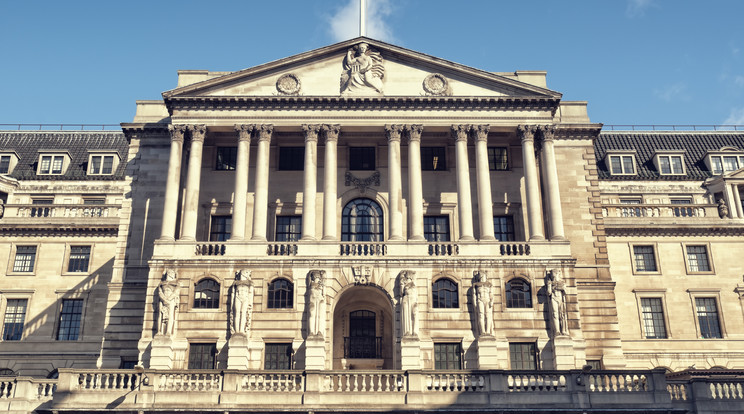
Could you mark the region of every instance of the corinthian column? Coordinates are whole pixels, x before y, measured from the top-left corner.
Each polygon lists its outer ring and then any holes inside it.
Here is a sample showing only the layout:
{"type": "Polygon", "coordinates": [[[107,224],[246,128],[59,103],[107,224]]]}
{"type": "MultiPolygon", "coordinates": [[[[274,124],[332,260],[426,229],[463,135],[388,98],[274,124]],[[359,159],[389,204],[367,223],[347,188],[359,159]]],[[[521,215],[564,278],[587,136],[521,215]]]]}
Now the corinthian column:
{"type": "Polygon", "coordinates": [[[337,143],[340,130],[340,125],[322,125],[325,136],[324,180],[323,224],[323,240],[336,240],[337,222],[337,213],[336,209],[337,195],[337,143]]]}
{"type": "Polygon", "coordinates": [[[191,141],[187,175],[183,228],[181,234],[181,240],[195,240],[198,209],[199,203],[199,193],[203,145],[206,132],[206,125],[190,125],[188,128],[191,133],[191,141]]]}
{"type": "Polygon", "coordinates": [[[456,168],[458,199],[458,211],[460,227],[460,240],[474,240],[473,234],[472,211],[470,184],[469,167],[467,149],[467,141],[470,125],[452,125],[452,132],[456,145],[456,168]]]}
{"type": "Polygon", "coordinates": [[[388,163],[390,218],[390,235],[389,240],[403,240],[402,211],[402,189],[401,166],[400,147],[401,133],[403,129],[403,125],[386,125],[385,129],[388,141],[388,163]]]}
{"type": "Polygon", "coordinates": [[[269,161],[270,142],[273,129],[273,125],[269,124],[263,124],[256,127],[258,137],[257,160],[256,178],[253,217],[253,231],[252,240],[266,241],[267,221],[268,197],[269,161]]]}
{"type": "Polygon", "coordinates": [[[162,223],[160,240],[175,240],[175,232],[181,169],[182,156],[184,136],[186,129],[186,125],[168,125],[171,138],[171,142],[166,185],[164,205],[162,217],[162,223]]]}
{"type": "Polygon", "coordinates": [[[421,161],[421,155],[420,144],[423,125],[409,125],[405,127],[408,134],[408,169],[409,191],[409,215],[408,219],[410,224],[410,240],[425,240],[424,233],[423,206],[422,184],[421,161]]]}
{"type": "Polygon", "coordinates": [[[233,207],[232,230],[230,240],[245,240],[245,233],[248,183],[250,146],[251,136],[256,125],[250,124],[246,125],[235,125],[235,131],[238,132],[238,139],[237,162],[235,174],[235,181],[233,207]]]}
{"type": "Polygon", "coordinates": [[[519,125],[518,130],[522,145],[524,174],[525,178],[529,233],[529,240],[544,240],[544,230],[543,226],[541,204],[535,155],[534,142],[534,135],[537,128],[533,125],[519,125]]]}
{"type": "Polygon", "coordinates": [[[301,240],[315,240],[316,208],[317,174],[317,147],[318,133],[320,129],[320,125],[313,125],[303,124],[302,128],[305,134],[304,180],[302,220],[302,235],[301,240]]]}
{"type": "Polygon", "coordinates": [[[489,129],[489,125],[473,125],[471,131],[475,143],[476,155],[476,169],[477,189],[479,210],[480,240],[495,240],[494,234],[493,211],[493,207],[487,149],[487,141],[489,129]]]}
{"type": "Polygon", "coordinates": [[[554,146],[554,141],[555,125],[545,125],[540,127],[540,131],[543,139],[542,162],[544,166],[543,172],[547,189],[550,223],[550,240],[565,240],[564,230],[562,216],[562,211],[554,146]]]}

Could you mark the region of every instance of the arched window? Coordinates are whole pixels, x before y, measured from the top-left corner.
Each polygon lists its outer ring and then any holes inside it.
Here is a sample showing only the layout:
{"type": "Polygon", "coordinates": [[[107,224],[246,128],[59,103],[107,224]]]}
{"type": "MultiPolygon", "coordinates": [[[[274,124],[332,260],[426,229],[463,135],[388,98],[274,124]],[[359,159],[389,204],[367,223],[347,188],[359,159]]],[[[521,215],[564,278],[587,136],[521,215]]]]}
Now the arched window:
{"type": "Polygon", "coordinates": [[[363,198],[359,198],[349,202],[343,209],[342,218],[342,241],[370,242],[376,242],[383,241],[383,216],[381,207],[375,202],[369,199],[363,198]]]}
{"type": "Polygon", "coordinates": [[[6,368],[2,368],[1,370],[0,368],[0,376],[15,376],[15,372],[11,369],[6,368]]]}
{"type": "Polygon", "coordinates": [[[214,279],[203,279],[197,283],[194,296],[194,308],[205,309],[213,309],[219,307],[220,285],[214,279]]]}
{"type": "Polygon", "coordinates": [[[512,279],[506,283],[506,304],[507,308],[532,308],[531,288],[529,283],[526,280],[518,278],[519,279],[512,279]]]}
{"type": "Polygon", "coordinates": [[[459,308],[458,287],[456,283],[449,279],[445,278],[442,278],[433,283],[432,291],[433,307],[436,308],[459,308]]]}
{"type": "Polygon", "coordinates": [[[274,279],[269,285],[268,290],[268,301],[267,306],[272,309],[289,308],[293,308],[293,285],[289,280],[282,278],[274,279]]]}

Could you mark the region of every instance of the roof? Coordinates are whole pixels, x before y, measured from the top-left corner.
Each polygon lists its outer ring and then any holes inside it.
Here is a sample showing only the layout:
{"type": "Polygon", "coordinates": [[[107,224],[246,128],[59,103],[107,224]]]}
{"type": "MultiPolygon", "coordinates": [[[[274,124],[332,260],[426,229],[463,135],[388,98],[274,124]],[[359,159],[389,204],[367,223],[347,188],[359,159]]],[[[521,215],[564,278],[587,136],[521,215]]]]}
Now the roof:
{"type": "Polygon", "coordinates": [[[598,165],[598,174],[600,179],[615,180],[703,180],[713,176],[705,164],[705,156],[708,151],[717,151],[725,147],[733,147],[744,151],[744,131],[624,131],[622,132],[602,132],[594,142],[595,153],[598,165]],[[638,175],[611,175],[603,161],[607,153],[612,150],[635,150],[638,175]],[[655,153],[660,150],[683,150],[686,174],[681,176],[669,175],[660,175],[655,166],[653,160],[655,153]]]}
{"type": "Polygon", "coordinates": [[[123,133],[119,131],[17,131],[9,132],[3,130],[0,134],[0,151],[14,151],[19,156],[19,160],[10,177],[21,180],[85,180],[96,181],[119,180],[124,178],[128,148],[128,144],[123,133]],[[36,175],[40,149],[45,152],[57,150],[68,153],[71,158],[70,166],[64,175],[36,175]],[[87,175],[87,170],[90,150],[109,150],[118,153],[121,161],[116,171],[111,175],[87,175]]]}

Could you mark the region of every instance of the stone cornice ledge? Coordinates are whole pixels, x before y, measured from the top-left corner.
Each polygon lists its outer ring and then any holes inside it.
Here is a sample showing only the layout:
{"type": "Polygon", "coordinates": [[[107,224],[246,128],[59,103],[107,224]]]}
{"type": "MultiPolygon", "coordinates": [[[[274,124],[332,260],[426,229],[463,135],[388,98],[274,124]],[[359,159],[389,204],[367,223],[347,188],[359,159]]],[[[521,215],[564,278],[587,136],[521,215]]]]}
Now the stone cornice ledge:
{"type": "Polygon", "coordinates": [[[710,223],[688,224],[683,225],[677,224],[647,223],[612,223],[605,219],[605,230],[607,236],[725,236],[744,236],[744,225],[731,223],[722,223],[718,225],[711,225],[710,223]]]}

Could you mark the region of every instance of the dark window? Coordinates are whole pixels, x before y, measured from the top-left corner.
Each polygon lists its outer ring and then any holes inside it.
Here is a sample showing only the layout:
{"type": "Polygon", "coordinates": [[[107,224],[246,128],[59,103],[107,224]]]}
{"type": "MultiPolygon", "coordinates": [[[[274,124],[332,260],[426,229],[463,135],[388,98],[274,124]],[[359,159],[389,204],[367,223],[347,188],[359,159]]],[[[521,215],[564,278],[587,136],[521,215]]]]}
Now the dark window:
{"type": "Polygon", "coordinates": [[[445,278],[441,278],[434,282],[432,288],[433,308],[458,308],[459,306],[458,287],[456,283],[449,279],[445,278]]]}
{"type": "Polygon", "coordinates": [[[39,174],[62,174],[62,169],[64,160],[64,156],[58,155],[60,156],[42,156],[40,165],[39,170],[39,174]]]}
{"type": "Polygon", "coordinates": [[[665,325],[664,316],[661,298],[642,298],[641,301],[642,314],[644,327],[645,337],[648,339],[662,339],[667,338],[667,334],[665,325]]]}
{"type": "Polygon", "coordinates": [[[505,290],[506,288],[506,304],[507,308],[532,308],[531,297],[531,291],[530,284],[523,279],[513,279],[506,283],[505,290]]]}
{"type": "Polygon", "coordinates": [[[280,278],[270,282],[268,289],[268,301],[267,306],[272,309],[289,308],[293,308],[293,284],[287,279],[280,278]]]}
{"type": "Polygon", "coordinates": [[[653,272],[657,271],[656,260],[655,262],[654,246],[633,246],[633,250],[636,269],[636,271],[641,272],[653,272]]]}
{"type": "Polygon", "coordinates": [[[223,171],[231,171],[236,169],[237,147],[217,147],[217,151],[215,169],[223,171]]]}
{"type": "Polygon", "coordinates": [[[290,370],[292,367],[292,343],[266,343],[265,353],[264,370],[290,370]]]}
{"type": "Polygon", "coordinates": [[[84,198],[83,200],[83,204],[86,205],[104,205],[106,200],[105,201],[105,197],[96,197],[94,198],[84,198]]]}
{"type": "Polygon", "coordinates": [[[3,336],[3,340],[10,341],[20,340],[22,336],[25,319],[27,304],[27,299],[8,299],[5,312],[3,336]]]}
{"type": "Polygon", "coordinates": [[[11,157],[8,155],[2,155],[4,156],[0,156],[0,174],[8,174],[10,169],[10,165],[11,157]]]}
{"type": "Polygon", "coordinates": [[[71,246],[68,267],[68,272],[87,272],[89,265],[91,250],[91,246],[71,246]]]}
{"type": "Polygon", "coordinates": [[[586,360],[586,365],[587,365],[593,370],[601,370],[602,368],[602,364],[601,360],[586,360]]]}
{"type": "Polygon", "coordinates": [[[634,156],[628,155],[614,155],[610,156],[610,160],[611,174],[615,175],[618,174],[632,175],[636,173],[634,167],[635,165],[634,156]]]}
{"type": "Polygon", "coordinates": [[[711,269],[708,258],[706,246],[702,245],[697,246],[687,246],[686,248],[689,267],[691,272],[707,272],[711,271],[711,269]]]}
{"type": "Polygon", "coordinates": [[[698,321],[702,338],[722,338],[717,307],[715,298],[696,298],[695,302],[698,321]]]}
{"type": "Polygon", "coordinates": [[[507,148],[499,147],[488,147],[488,156],[489,170],[495,171],[499,171],[508,170],[509,165],[508,164],[507,148]]]}
{"type": "Polygon", "coordinates": [[[36,252],[36,246],[17,246],[15,258],[13,268],[13,272],[33,272],[34,268],[36,252]]]}
{"type": "Polygon", "coordinates": [[[57,340],[69,340],[73,341],[78,339],[80,331],[83,306],[83,299],[66,299],[62,301],[59,324],[57,335],[57,340]]]}
{"type": "Polygon", "coordinates": [[[91,157],[91,164],[89,170],[89,174],[94,175],[109,175],[113,173],[114,156],[110,155],[105,156],[101,155],[95,155],[91,157]]]}
{"type": "Polygon", "coordinates": [[[277,216],[275,241],[297,241],[300,239],[302,231],[302,216],[277,216]]]}
{"type": "Polygon", "coordinates": [[[512,370],[537,370],[537,361],[539,360],[537,356],[537,349],[535,343],[510,343],[509,347],[511,367],[512,370]]]}
{"type": "Polygon", "coordinates": [[[194,308],[205,309],[215,309],[219,307],[220,285],[212,279],[203,279],[196,284],[194,298],[194,308]]]}
{"type": "Polygon", "coordinates": [[[1,369],[0,370],[0,376],[15,376],[15,372],[12,370],[7,368],[3,368],[1,369]]]}
{"type": "Polygon", "coordinates": [[[381,358],[381,338],[376,338],[376,313],[366,310],[358,310],[349,313],[349,337],[344,338],[345,345],[344,348],[344,358],[381,358]]]}
{"type": "Polygon", "coordinates": [[[494,231],[496,240],[503,241],[515,241],[514,229],[513,216],[494,216],[494,231]]]}
{"type": "Polygon", "coordinates": [[[300,171],[304,169],[304,165],[305,147],[279,147],[279,170],[296,171],[300,171]]]}
{"type": "Polygon", "coordinates": [[[427,241],[432,242],[443,242],[450,241],[449,222],[448,216],[424,216],[424,235],[427,241]]]}
{"type": "Polygon", "coordinates": [[[210,241],[226,241],[230,238],[231,234],[232,224],[232,216],[212,216],[211,220],[210,237],[210,241]]]}
{"type": "Polygon", "coordinates": [[[671,203],[675,206],[673,208],[674,216],[679,217],[693,217],[692,199],[670,199],[671,203]]]}
{"type": "Polygon", "coordinates": [[[215,369],[216,344],[212,343],[192,343],[189,347],[188,369],[215,369]]]}
{"type": "Polygon", "coordinates": [[[121,360],[119,369],[134,369],[138,362],[136,358],[128,358],[122,357],[121,360]]]}
{"type": "Polygon", "coordinates": [[[422,170],[435,171],[442,171],[446,170],[446,147],[421,147],[421,166],[422,170]]]}
{"type": "Polygon", "coordinates": [[[349,147],[349,170],[375,170],[375,147],[349,147]]]}
{"type": "Polygon", "coordinates": [[[462,356],[462,348],[460,343],[435,343],[434,346],[435,369],[440,370],[457,370],[462,369],[461,354],[462,356]]]}
{"type": "Polygon", "coordinates": [[[382,210],[377,203],[369,199],[361,198],[350,201],[344,208],[342,215],[342,241],[369,242],[378,242],[383,240],[383,217],[382,210]]]}

